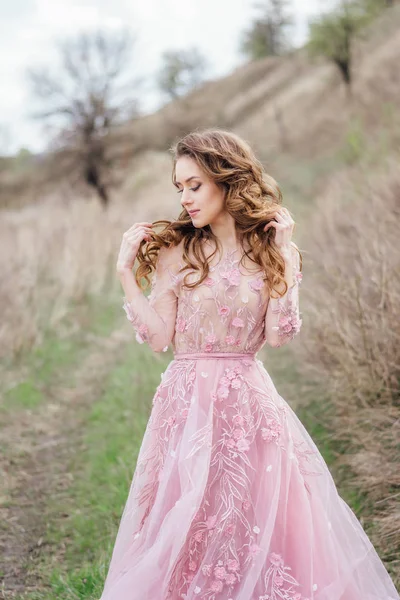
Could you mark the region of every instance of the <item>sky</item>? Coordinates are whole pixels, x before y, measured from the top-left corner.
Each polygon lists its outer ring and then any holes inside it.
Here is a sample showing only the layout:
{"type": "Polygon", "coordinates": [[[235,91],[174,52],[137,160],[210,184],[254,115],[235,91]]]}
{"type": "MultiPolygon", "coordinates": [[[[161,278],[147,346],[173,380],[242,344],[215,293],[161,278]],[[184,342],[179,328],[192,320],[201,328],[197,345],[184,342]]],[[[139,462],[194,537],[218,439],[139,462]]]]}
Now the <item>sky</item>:
{"type": "MultiPolygon", "coordinates": [[[[26,78],[26,68],[57,65],[55,45],[56,41],[83,31],[88,31],[98,28],[114,30],[127,26],[138,39],[135,51],[140,67],[137,73],[152,82],[159,67],[162,53],[166,50],[178,50],[196,46],[209,62],[208,77],[213,79],[229,73],[246,60],[239,52],[240,37],[257,13],[253,0],[163,0],[58,0],[0,0],[0,79],[1,83],[0,106],[0,154],[13,153],[24,147],[38,153],[45,148],[47,139],[39,123],[30,117],[34,107],[33,100],[26,78]]],[[[307,25],[309,18],[326,10],[329,0],[289,0],[295,24],[292,33],[294,46],[301,46],[307,38],[307,25]]],[[[146,113],[153,112],[163,103],[154,85],[148,85],[142,100],[142,108],[146,113]]]]}

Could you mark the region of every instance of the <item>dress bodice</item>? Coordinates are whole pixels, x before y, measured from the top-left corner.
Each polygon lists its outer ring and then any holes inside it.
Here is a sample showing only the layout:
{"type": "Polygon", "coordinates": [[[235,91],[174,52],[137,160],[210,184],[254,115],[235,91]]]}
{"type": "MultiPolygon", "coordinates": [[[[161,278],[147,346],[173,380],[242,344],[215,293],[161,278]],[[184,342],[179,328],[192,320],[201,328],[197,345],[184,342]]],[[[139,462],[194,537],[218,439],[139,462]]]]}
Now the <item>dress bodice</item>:
{"type": "Polygon", "coordinates": [[[199,285],[189,290],[183,284],[184,276],[189,284],[200,280],[200,272],[193,269],[180,270],[185,266],[182,256],[182,243],[172,248],[161,248],[158,258],[150,294],[147,299],[139,288],[133,299],[125,297],[123,307],[128,318],[136,329],[136,338],[139,343],[148,342],[155,351],[166,351],[171,343],[175,353],[200,352],[204,353],[221,352],[233,352],[256,353],[266,342],[273,346],[279,346],[293,338],[300,329],[301,321],[299,314],[298,289],[301,279],[297,249],[292,252],[293,275],[294,283],[281,298],[270,297],[267,285],[263,279],[265,272],[245,255],[243,260],[237,249],[229,251],[219,258],[214,256],[210,262],[209,276],[199,285]]]}
{"type": "MultiPolygon", "coordinates": [[[[237,250],[231,250],[210,268],[209,276],[197,287],[189,290],[179,285],[179,290],[175,336],[173,342],[176,352],[256,352],[264,341],[264,322],[268,299],[262,270],[258,268],[250,270],[241,265],[237,250]]],[[[188,279],[195,282],[199,277],[197,271],[188,279]]]]}

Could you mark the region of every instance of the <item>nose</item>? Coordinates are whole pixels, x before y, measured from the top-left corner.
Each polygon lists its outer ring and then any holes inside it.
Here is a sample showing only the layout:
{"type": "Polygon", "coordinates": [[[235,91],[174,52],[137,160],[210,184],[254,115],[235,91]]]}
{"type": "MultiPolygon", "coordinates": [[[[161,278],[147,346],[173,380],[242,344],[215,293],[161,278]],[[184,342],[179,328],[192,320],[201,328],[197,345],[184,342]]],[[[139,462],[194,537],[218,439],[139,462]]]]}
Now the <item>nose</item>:
{"type": "Polygon", "coordinates": [[[192,202],[190,198],[190,191],[188,190],[183,190],[181,196],[181,204],[185,209],[189,209],[192,204],[192,202]]]}

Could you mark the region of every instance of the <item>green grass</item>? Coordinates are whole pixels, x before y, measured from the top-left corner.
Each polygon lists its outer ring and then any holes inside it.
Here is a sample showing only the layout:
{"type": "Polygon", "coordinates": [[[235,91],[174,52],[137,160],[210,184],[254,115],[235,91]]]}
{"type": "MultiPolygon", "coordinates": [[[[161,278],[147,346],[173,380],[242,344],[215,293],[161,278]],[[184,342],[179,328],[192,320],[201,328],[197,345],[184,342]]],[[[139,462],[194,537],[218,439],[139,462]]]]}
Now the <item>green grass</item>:
{"type": "Polygon", "coordinates": [[[37,386],[34,381],[27,379],[9,390],[8,389],[4,395],[4,408],[20,408],[33,409],[43,402],[44,398],[44,394],[42,392],[37,386]]]}
{"type": "Polygon", "coordinates": [[[341,455],[354,451],[351,444],[351,440],[338,440],[335,436],[335,431],[328,425],[332,420],[334,413],[334,408],[331,402],[326,397],[325,401],[314,400],[308,405],[299,407],[296,412],[299,418],[302,422],[319,449],[333,476],[340,495],[347,503],[359,518],[364,517],[364,526],[368,528],[369,516],[372,516],[374,507],[367,494],[361,490],[353,486],[354,473],[350,470],[348,466],[338,466],[337,462],[337,458],[341,455]]]}
{"type": "Polygon", "coordinates": [[[50,387],[64,378],[69,379],[74,370],[81,362],[93,344],[93,334],[103,338],[110,334],[115,327],[116,321],[121,319],[119,303],[106,299],[101,300],[87,296],[80,305],[71,306],[71,310],[68,314],[73,315],[79,324],[78,328],[68,321],[68,316],[62,324],[63,328],[72,330],[72,334],[60,336],[59,331],[54,329],[47,329],[43,334],[43,340],[41,344],[29,351],[24,352],[14,363],[10,363],[8,367],[17,371],[19,367],[27,374],[23,381],[8,389],[2,390],[2,402],[0,409],[8,412],[23,409],[33,410],[38,407],[48,399],[50,387]]]}
{"type": "Polygon", "coordinates": [[[148,347],[132,343],[126,349],[123,362],[119,364],[110,372],[104,393],[93,406],[86,418],[82,452],[77,453],[69,468],[75,477],[75,481],[63,498],[49,503],[49,526],[44,543],[50,545],[40,565],[36,567],[42,581],[47,583],[48,590],[23,596],[32,600],[54,600],[59,597],[65,600],[93,600],[100,596],[118,526],[135,468],[138,453],[151,409],[151,400],[160,381],[160,375],[171,358],[170,352],[156,357],[148,347]],[[61,561],[52,557],[51,547],[55,557],[62,542],[67,542],[67,547],[61,561]],[[60,519],[60,514],[67,515],[64,519],[60,519]]]}
{"type": "Polygon", "coordinates": [[[77,366],[87,350],[87,344],[81,335],[76,335],[63,339],[58,339],[55,334],[49,332],[46,336],[42,345],[32,350],[26,358],[24,367],[28,372],[27,378],[3,393],[4,402],[3,408],[15,410],[19,408],[28,409],[34,409],[46,400],[46,391],[48,387],[60,373],[67,369],[77,366]]]}

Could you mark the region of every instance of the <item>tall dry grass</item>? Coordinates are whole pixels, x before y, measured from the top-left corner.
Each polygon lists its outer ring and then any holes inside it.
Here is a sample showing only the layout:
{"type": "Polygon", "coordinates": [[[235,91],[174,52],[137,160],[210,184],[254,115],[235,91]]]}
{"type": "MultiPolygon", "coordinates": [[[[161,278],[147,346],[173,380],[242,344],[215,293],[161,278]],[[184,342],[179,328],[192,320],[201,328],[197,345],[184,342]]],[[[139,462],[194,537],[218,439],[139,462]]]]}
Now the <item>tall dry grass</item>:
{"type": "Polygon", "coordinates": [[[333,427],[337,438],[351,442],[350,451],[341,457],[340,462],[351,467],[355,474],[354,485],[365,491],[374,504],[373,524],[371,536],[400,581],[400,317],[400,172],[397,160],[388,160],[380,172],[372,175],[368,168],[358,167],[337,175],[320,200],[309,228],[313,233],[307,249],[312,259],[308,272],[309,285],[305,291],[307,332],[304,342],[310,368],[325,381],[336,410],[333,427]]]}
{"type": "Polygon", "coordinates": [[[0,267],[2,282],[0,294],[0,305],[2,312],[2,320],[0,328],[0,339],[1,357],[19,354],[40,342],[44,331],[47,327],[54,328],[61,322],[72,302],[81,300],[85,293],[102,293],[110,279],[111,263],[114,248],[117,224],[111,222],[102,212],[94,201],[86,203],[75,203],[68,207],[45,203],[13,212],[3,212],[0,227],[1,250],[0,267]]]}
{"type": "Polygon", "coordinates": [[[74,304],[86,301],[88,294],[98,295],[122,292],[115,268],[123,232],[137,221],[175,215],[179,204],[170,181],[171,160],[166,154],[144,153],[126,173],[124,183],[109,210],[105,213],[96,198],[76,198],[72,190],[62,196],[58,190],[38,203],[18,210],[2,210],[0,222],[0,308],[2,315],[0,330],[0,358],[13,358],[41,343],[45,331],[49,329],[63,335],[80,326],[78,320],[74,318],[74,304]],[[67,322],[68,331],[61,331],[67,322]]]}

